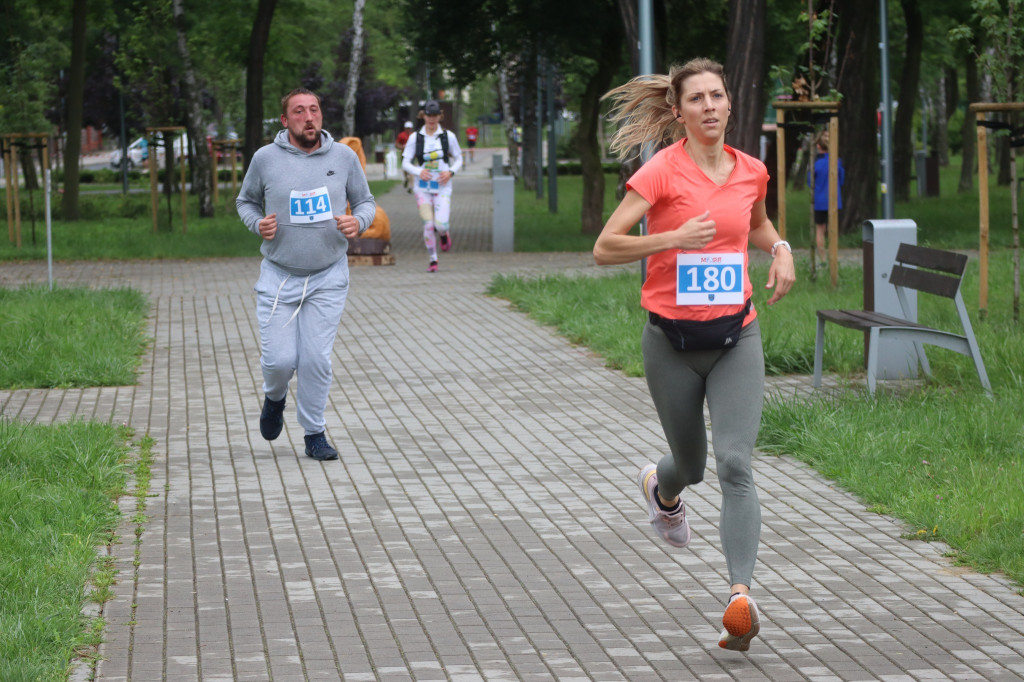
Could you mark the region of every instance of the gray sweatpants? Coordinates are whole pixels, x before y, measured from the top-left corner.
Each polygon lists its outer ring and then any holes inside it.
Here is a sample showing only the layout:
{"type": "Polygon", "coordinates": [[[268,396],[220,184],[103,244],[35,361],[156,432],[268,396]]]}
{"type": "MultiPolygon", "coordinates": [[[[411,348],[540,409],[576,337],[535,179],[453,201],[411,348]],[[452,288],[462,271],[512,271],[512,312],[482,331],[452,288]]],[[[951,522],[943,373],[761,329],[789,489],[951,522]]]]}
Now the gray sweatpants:
{"type": "Polygon", "coordinates": [[[325,431],[324,413],[333,376],[331,362],[334,342],[347,297],[349,285],[349,271],[347,261],[343,260],[324,270],[308,277],[290,275],[265,259],[261,263],[261,274],[254,288],[257,295],[257,316],[260,330],[262,355],[260,361],[264,380],[263,391],[271,400],[280,400],[286,396],[291,378],[296,375],[296,404],[298,421],[307,436],[325,431]]]}
{"type": "Polygon", "coordinates": [[[703,407],[706,397],[710,415],[712,436],[719,480],[723,495],[719,531],[731,583],[750,585],[758,547],[761,517],[759,503],[752,475],[751,460],[761,419],[764,388],[764,360],[759,326],[756,319],[742,330],[737,346],[726,350],[676,351],[661,330],[648,322],[643,330],[642,345],[647,382],[672,454],[661,457],[657,467],[658,485],[662,497],[670,499],[703,480],[707,460],[708,446],[703,407]]]}

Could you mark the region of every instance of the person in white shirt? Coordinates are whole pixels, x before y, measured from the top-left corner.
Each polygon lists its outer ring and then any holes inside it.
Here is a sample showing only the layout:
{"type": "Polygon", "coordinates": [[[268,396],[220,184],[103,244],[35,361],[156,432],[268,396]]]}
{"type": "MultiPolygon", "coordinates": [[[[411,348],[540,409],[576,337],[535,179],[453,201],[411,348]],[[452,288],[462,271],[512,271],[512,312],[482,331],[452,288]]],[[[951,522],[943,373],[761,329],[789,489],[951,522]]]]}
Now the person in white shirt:
{"type": "Polygon", "coordinates": [[[443,115],[439,103],[429,99],[421,112],[424,123],[423,127],[411,135],[403,151],[403,170],[414,177],[413,191],[423,224],[424,240],[429,259],[428,272],[438,272],[438,243],[441,251],[447,252],[451,249],[450,218],[453,177],[462,168],[463,160],[457,136],[439,125],[443,115]]]}

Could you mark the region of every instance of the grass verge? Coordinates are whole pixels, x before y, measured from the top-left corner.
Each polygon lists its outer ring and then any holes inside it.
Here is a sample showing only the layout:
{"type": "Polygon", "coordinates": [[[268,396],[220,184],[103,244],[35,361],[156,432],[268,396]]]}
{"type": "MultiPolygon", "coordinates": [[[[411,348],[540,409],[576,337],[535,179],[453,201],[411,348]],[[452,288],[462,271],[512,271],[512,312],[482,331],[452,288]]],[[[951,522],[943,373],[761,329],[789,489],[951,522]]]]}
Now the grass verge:
{"type": "Polygon", "coordinates": [[[120,516],[115,500],[124,490],[129,471],[130,433],[125,427],[77,421],[49,427],[13,423],[0,418],[0,679],[14,681],[66,679],[70,660],[81,651],[94,650],[101,636],[102,621],[85,617],[81,611],[86,600],[108,600],[114,571],[110,562],[98,561],[96,548],[110,543],[120,516]]]}
{"type": "Polygon", "coordinates": [[[109,386],[134,384],[140,358],[146,346],[145,325],[148,303],[145,296],[131,289],[93,290],[78,288],[56,288],[50,292],[46,287],[32,286],[14,290],[0,289],[0,388],[109,386]]]}

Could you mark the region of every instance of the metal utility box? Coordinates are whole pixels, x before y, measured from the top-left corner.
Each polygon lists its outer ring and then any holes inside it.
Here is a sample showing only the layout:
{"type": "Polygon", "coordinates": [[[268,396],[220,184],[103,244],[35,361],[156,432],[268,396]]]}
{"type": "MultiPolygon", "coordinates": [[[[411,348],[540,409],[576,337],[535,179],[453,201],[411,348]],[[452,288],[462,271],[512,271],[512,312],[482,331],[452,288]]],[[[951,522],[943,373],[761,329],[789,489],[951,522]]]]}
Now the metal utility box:
{"type": "Polygon", "coordinates": [[[493,189],[492,202],[492,252],[514,252],[514,192],[515,178],[509,175],[501,175],[493,177],[492,184],[493,189]]]}
{"type": "MultiPolygon", "coordinates": [[[[904,314],[895,287],[888,282],[900,243],[917,244],[917,226],[915,221],[907,219],[874,219],[865,221],[862,228],[863,248],[864,310],[877,312],[917,322],[917,291],[909,290],[905,292],[910,309],[904,314]]],[[[888,339],[882,339],[878,355],[878,379],[916,378],[918,374],[918,365],[916,353],[911,342],[888,339]]],[[[868,333],[865,331],[865,364],[868,350],[868,333]]]]}

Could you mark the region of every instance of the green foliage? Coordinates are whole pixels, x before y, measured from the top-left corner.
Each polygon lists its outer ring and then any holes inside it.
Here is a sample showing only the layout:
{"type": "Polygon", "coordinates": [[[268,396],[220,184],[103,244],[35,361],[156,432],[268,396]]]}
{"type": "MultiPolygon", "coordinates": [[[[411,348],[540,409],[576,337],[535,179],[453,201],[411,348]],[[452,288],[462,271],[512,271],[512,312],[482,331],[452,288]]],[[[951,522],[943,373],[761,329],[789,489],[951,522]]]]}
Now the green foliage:
{"type": "Polygon", "coordinates": [[[979,71],[991,76],[996,100],[1002,102],[1021,101],[1024,89],[1021,85],[1022,74],[1019,65],[1024,57],[1024,0],[971,0],[972,18],[973,25],[964,23],[956,26],[949,31],[950,38],[955,42],[962,42],[971,45],[977,58],[979,71]]]}
{"type": "Polygon", "coordinates": [[[68,663],[79,646],[95,640],[81,615],[91,571],[96,563],[96,547],[106,543],[120,516],[114,500],[125,488],[128,431],[110,425],[77,421],[50,427],[14,423],[0,417],[0,680],[66,680],[68,663]]]}
{"type": "Polygon", "coordinates": [[[56,27],[69,23],[68,19],[48,4],[16,0],[10,10],[4,12],[0,28],[0,116],[0,132],[39,132],[49,130],[50,126],[45,115],[47,107],[52,106],[56,98],[57,86],[55,74],[67,64],[70,54],[69,43],[56,27]]]}
{"type": "Polygon", "coordinates": [[[783,64],[774,64],[769,69],[769,77],[775,86],[769,92],[774,96],[793,93],[794,89],[802,90],[798,93],[812,100],[841,101],[842,95],[835,89],[836,77],[835,40],[837,29],[837,18],[830,10],[826,9],[809,15],[806,11],[799,11],[794,28],[799,25],[802,30],[802,40],[792,57],[796,57],[793,67],[783,64]],[[828,86],[827,93],[821,91],[824,86],[828,86]],[[795,87],[797,83],[803,83],[799,88],[795,87]]]}

